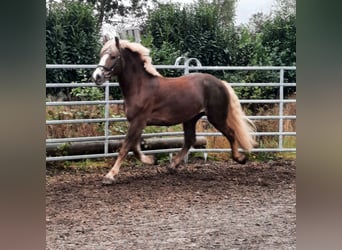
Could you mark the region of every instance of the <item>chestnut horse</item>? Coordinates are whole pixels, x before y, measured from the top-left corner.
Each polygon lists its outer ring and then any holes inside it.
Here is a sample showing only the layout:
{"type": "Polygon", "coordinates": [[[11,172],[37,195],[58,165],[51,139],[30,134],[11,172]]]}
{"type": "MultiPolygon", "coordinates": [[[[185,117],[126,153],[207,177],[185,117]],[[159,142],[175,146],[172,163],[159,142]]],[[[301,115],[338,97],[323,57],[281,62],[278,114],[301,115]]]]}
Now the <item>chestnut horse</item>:
{"type": "Polygon", "coordinates": [[[246,163],[246,156],[238,151],[239,146],[249,152],[256,144],[254,137],[250,134],[255,130],[255,126],[245,115],[242,109],[238,98],[229,84],[209,74],[195,73],[175,78],[166,78],[161,76],[153,66],[149,54],[149,50],[140,44],[116,38],[106,42],[101,50],[99,64],[92,75],[93,80],[97,85],[101,85],[112,76],[116,76],[124,98],[126,116],[129,123],[129,128],[115,163],[103,180],[104,185],[114,183],[114,176],[118,174],[121,165],[130,150],[144,163],[154,164],[154,157],[142,154],[140,147],[140,140],[143,128],[148,125],[169,126],[182,123],[184,131],[184,145],[182,149],[173,159],[170,167],[173,169],[179,165],[196,139],[195,124],[205,114],[210,123],[227,138],[231,145],[233,159],[237,162],[242,164],[246,163]]]}

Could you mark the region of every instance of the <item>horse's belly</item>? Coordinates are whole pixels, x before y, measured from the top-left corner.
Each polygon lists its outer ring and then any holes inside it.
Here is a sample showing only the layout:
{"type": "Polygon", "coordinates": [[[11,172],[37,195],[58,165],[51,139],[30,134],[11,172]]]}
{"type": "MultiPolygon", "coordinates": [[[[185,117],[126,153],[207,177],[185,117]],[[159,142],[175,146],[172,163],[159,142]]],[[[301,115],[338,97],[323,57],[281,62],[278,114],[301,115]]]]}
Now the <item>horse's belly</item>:
{"type": "Polygon", "coordinates": [[[166,110],[163,112],[156,112],[152,113],[151,117],[147,120],[147,125],[168,126],[170,126],[182,123],[191,119],[201,113],[204,110],[197,108],[199,109],[194,109],[190,110],[190,109],[183,108],[183,110],[176,110],[178,111],[170,110],[166,110]]]}
{"type": "Polygon", "coordinates": [[[172,121],[164,120],[156,119],[152,119],[147,122],[147,126],[170,126],[175,125],[181,123],[181,121],[172,121]]]}
{"type": "Polygon", "coordinates": [[[177,124],[182,123],[183,121],[182,117],[173,116],[169,116],[167,113],[154,116],[156,115],[151,116],[147,121],[147,125],[167,126],[171,126],[177,124]]]}

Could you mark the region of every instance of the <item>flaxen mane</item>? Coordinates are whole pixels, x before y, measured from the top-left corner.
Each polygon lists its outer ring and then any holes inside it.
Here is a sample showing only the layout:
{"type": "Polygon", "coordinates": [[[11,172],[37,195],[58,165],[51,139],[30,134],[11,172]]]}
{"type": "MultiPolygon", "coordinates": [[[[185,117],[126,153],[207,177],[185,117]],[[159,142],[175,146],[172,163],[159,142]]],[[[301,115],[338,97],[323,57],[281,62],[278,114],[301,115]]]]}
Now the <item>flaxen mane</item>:
{"type": "MultiPolygon", "coordinates": [[[[126,40],[120,40],[120,47],[126,49],[128,49],[139,54],[141,59],[144,63],[144,67],[146,71],[150,74],[154,76],[161,76],[160,74],[155,68],[152,64],[152,60],[150,56],[149,57],[150,50],[147,48],[138,43],[134,42],[130,42],[126,40]]],[[[105,51],[109,49],[112,50],[117,50],[115,43],[115,40],[109,40],[101,50],[101,54],[105,51]]]]}

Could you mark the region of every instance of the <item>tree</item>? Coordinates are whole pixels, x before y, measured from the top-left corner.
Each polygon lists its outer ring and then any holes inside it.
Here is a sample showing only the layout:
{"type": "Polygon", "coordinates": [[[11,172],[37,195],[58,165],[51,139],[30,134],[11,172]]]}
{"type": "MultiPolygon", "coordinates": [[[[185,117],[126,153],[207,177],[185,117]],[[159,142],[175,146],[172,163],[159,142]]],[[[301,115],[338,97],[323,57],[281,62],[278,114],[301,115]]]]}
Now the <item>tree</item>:
{"type": "Polygon", "coordinates": [[[235,15],[236,5],[237,0],[212,0],[213,4],[218,8],[219,12],[219,17],[220,21],[223,26],[229,26],[233,24],[234,19],[235,15]]]}
{"type": "MultiPolygon", "coordinates": [[[[296,23],[295,0],[278,0],[277,5],[270,15],[265,15],[258,13],[252,16],[247,26],[242,26],[238,28],[239,38],[235,61],[239,65],[250,65],[295,66],[296,64],[296,23]]],[[[272,82],[279,81],[279,77],[277,73],[267,72],[253,72],[249,74],[243,73],[238,73],[233,75],[237,81],[243,80],[254,82],[272,82]]],[[[277,88],[264,87],[261,92],[255,88],[242,88],[238,90],[241,96],[254,96],[262,98],[275,98],[279,94],[277,88]]],[[[284,82],[296,82],[296,71],[286,71],[284,82]]],[[[287,94],[291,94],[296,88],[285,88],[287,94]]]]}
{"type": "Polygon", "coordinates": [[[294,0],[277,0],[278,4],[272,16],[264,22],[263,27],[263,44],[266,48],[272,59],[273,65],[296,65],[296,11],[295,13],[296,4],[294,0]]]}
{"type": "Polygon", "coordinates": [[[258,13],[253,14],[249,21],[247,25],[248,29],[253,33],[261,33],[263,28],[263,26],[266,21],[269,17],[269,16],[261,12],[256,12],[258,13]]]}
{"type": "Polygon", "coordinates": [[[155,0],[150,1],[148,0],[131,0],[127,1],[123,0],[79,0],[79,1],[88,3],[92,6],[95,11],[98,20],[97,23],[99,27],[105,22],[110,24],[115,16],[120,16],[124,17],[129,15],[133,18],[139,18],[144,17],[147,13],[149,3],[150,4],[154,4],[155,0]]]}
{"type": "Polygon", "coordinates": [[[196,57],[201,61],[203,65],[229,65],[231,62],[231,50],[229,46],[230,30],[232,30],[233,22],[225,25],[220,16],[221,11],[218,4],[213,4],[206,1],[201,1],[192,5],[188,5],[184,7],[179,4],[162,4],[149,14],[148,18],[144,27],[144,33],[149,35],[153,38],[152,45],[152,49],[162,49],[166,42],[169,48],[171,47],[180,52],[180,56],[196,57]]]}
{"type": "Polygon", "coordinates": [[[287,18],[291,16],[296,16],[296,0],[276,0],[275,3],[276,3],[274,9],[273,13],[277,16],[281,15],[283,18],[287,18]]]}
{"type": "MultiPolygon", "coordinates": [[[[93,64],[97,61],[100,48],[99,40],[99,29],[96,18],[94,17],[92,7],[87,4],[73,1],[64,1],[50,4],[47,10],[46,23],[46,60],[47,64],[93,64]]],[[[89,73],[85,70],[55,70],[47,69],[46,74],[47,82],[58,82],[87,81],[89,78],[89,73]]]]}
{"type": "MultiPolygon", "coordinates": [[[[277,4],[270,18],[265,21],[263,25],[262,40],[263,45],[265,48],[266,53],[270,58],[272,65],[279,66],[296,66],[296,4],[295,0],[277,0],[277,4]]],[[[284,77],[284,82],[296,82],[296,71],[287,71],[284,77]]],[[[289,95],[295,91],[295,87],[287,87],[284,91],[289,95]]]]}

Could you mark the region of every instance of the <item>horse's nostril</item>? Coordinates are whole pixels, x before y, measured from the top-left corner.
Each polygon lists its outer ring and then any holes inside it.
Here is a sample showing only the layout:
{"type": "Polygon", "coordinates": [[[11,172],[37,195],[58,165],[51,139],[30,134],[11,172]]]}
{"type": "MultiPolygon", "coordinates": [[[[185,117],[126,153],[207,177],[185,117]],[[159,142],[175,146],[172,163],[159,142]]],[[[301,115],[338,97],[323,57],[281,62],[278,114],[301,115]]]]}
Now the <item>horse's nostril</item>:
{"type": "Polygon", "coordinates": [[[101,75],[97,72],[94,72],[92,76],[93,81],[96,82],[100,80],[101,79],[101,75]]]}
{"type": "Polygon", "coordinates": [[[92,75],[93,82],[97,83],[95,84],[97,85],[101,85],[103,82],[103,75],[97,72],[93,72],[95,73],[92,75]]]}

